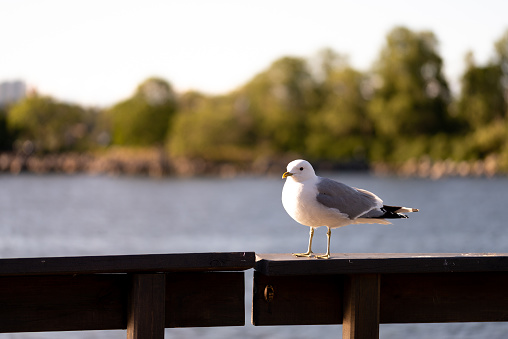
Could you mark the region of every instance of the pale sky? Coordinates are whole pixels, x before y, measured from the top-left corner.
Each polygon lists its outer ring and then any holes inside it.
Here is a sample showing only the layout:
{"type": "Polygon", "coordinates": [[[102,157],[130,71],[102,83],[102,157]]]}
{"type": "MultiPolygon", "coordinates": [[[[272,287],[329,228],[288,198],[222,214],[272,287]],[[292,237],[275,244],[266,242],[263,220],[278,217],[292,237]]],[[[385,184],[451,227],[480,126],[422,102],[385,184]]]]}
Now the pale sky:
{"type": "Polygon", "coordinates": [[[85,105],[108,106],[130,96],[140,82],[151,76],[157,76],[169,81],[178,92],[192,89],[211,94],[226,93],[242,85],[282,56],[310,57],[323,48],[329,47],[340,53],[348,55],[352,66],[362,71],[368,70],[376,59],[389,31],[396,26],[402,25],[416,31],[429,30],[435,33],[440,43],[440,53],[445,63],[445,75],[455,88],[464,67],[464,57],[467,51],[472,50],[478,63],[485,63],[493,54],[494,44],[508,28],[508,1],[504,0],[427,0],[423,1],[375,0],[346,1],[342,0],[260,0],[252,1],[228,0],[0,0],[0,82],[22,79],[41,93],[53,96],[57,99],[85,105]]]}

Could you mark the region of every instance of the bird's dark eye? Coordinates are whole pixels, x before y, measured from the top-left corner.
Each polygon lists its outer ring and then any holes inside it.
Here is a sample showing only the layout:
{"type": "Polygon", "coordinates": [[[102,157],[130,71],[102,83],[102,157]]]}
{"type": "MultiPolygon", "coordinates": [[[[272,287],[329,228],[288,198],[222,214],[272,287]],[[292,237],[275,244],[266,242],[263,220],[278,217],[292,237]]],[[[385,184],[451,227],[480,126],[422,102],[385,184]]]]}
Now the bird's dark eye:
{"type": "Polygon", "coordinates": [[[302,167],[300,167],[300,171],[303,171],[304,168],[302,167]]]}

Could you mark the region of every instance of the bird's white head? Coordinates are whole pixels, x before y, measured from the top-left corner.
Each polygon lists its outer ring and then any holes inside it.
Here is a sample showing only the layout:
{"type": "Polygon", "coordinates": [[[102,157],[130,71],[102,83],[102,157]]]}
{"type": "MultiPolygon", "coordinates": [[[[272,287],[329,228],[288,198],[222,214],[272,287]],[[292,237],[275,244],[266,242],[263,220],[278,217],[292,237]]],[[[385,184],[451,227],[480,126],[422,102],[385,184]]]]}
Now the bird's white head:
{"type": "Polygon", "coordinates": [[[291,177],[294,181],[301,182],[305,181],[312,178],[316,177],[315,172],[312,166],[307,160],[298,159],[291,162],[287,165],[287,171],[283,174],[282,178],[286,178],[291,177]]]}

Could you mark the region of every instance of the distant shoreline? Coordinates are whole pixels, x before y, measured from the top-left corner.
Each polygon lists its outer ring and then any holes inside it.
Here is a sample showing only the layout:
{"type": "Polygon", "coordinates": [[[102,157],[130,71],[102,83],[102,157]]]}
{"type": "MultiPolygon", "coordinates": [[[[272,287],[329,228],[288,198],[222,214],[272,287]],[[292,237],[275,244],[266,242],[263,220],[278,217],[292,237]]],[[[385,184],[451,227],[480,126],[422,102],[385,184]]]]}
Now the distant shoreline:
{"type": "Polygon", "coordinates": [[[96,175],[104,174],[109,175],[144,176],[157,178],[169,176],[188,177],[208,175],[223,177],[233,177],[244,174],[259,174],[282,173],[288,161],[279,162],[269,161],[257,161],[252,163],[242,162],[210,161],[202,159],[170,158],[164,152],[155,150],[141,151],[129,151],[121,150],[117,151],[98,153],[65,153],[28,156],[10,153],[0,153],[0,173],[18,174],[23,172],[39,174],[54,173],[73,174],[82,173],[96,175]]]}
{"type": "MultiPolygon", "coordinates": [[[[10,153],[0,153],[0,173],[18,174],[23,172],[39,174],[54,173],[73,174],[82,173],[96,175],[104,174],[106,175],[145,176],[157,178],[171,176],[183,177],[204,176],[215,176],[229,178],[244,175],[278,175],[283,172],[288,162],[294,159],[286,156],[279,159],[258,159],[254,161],[233,162],[183,158],[170,158],[163,151],[150,149],[141,151],[127,151],[123,150],[98,153],[65,153],[28,156],[10,153]]],[[[394,165],[382,163],[368,164],[361,162],[342,163],[327,161],[314,161],[316,171],[368,171],[377,175],[388,176],[393,175],[407,177],[415,177],[437,179],[445,177],[490,177],[507,174],[499,171],[496,158],[488,158],[484,160],[455,162],[451,160],[439,161],[433,161],[427,157],[419,160],[411,160],[399,165],[394,165]]]]}

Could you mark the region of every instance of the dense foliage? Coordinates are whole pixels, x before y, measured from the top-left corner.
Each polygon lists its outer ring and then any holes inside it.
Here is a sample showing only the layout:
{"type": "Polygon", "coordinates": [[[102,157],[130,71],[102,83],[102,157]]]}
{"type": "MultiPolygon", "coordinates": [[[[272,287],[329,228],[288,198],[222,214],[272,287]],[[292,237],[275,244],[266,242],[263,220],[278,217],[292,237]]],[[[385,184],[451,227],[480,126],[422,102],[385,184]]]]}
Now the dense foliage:
{"type": "Polygon", "coordinates": [[[12,134],[11,133],[7,125],[7,112],[4,110],[0,108],[0,151],[7,150],[10,148],[10,144],[12,139],[13,139],[10,134],[12,134]]]}
{"type": "Polygon", "coordinates": [[[112,135],[112,140],[114,144],[131,146],[147,146],[162,143],[165,139],[171,119],[176,109],[176,96],[169,83],[161,79],[155,78],[151,78],[140,84],[132,97],[117,104],[105,113],[109,121],[110,131],[112,135]]]}
{"type": "Polygon", "coordinates": [[[416,32],[403,27],[396,27],[390,32],[371,70],[364,72],[351,67],[344,56],[327,49],[308,59],[297,57],[284,57],[276,61],[245,84],[230,93],[212,96],[192,91],[176,94],[169,83],[162,79],[151,78],[142,83],[131,97],[99,113],[49,98],[33,95],[6,109],[6,113],[0,114],[0,147],[19,150],[24,143],[31,142],[36,152],[57,152],[69,150],[84,150],[112,145],[133,146],[165,146],[172,157],[201,158],[213,161],[252,161],[259,158],[271,158],[290,153],[314,160],[380,162],[395,164],[426,158],[441,160],[468,161],[496,157],[503,172],[508,170],[508,31],[496,42],[491,60],[486,65],[477,65],[471,52],[465,59],[465,70],[462,76],[460,93],[454,99],[443,73],[443,61],[439,54],[438,40],[432,32],[416,32]]]}
{"type": "Polygon", "coordinates": [[[85,150],[89,131],[89,127],[93,118],[90,112],[79,106],[65,103],[60,103],[49,97],[33,95],[13,106],[9,111],[7,117],[7,124],[10,130],[17,137],[13,147],[20,149],[30,144],[30,149],[34,148],[40,152],[57,152],[71,150],[85,150]]]}

